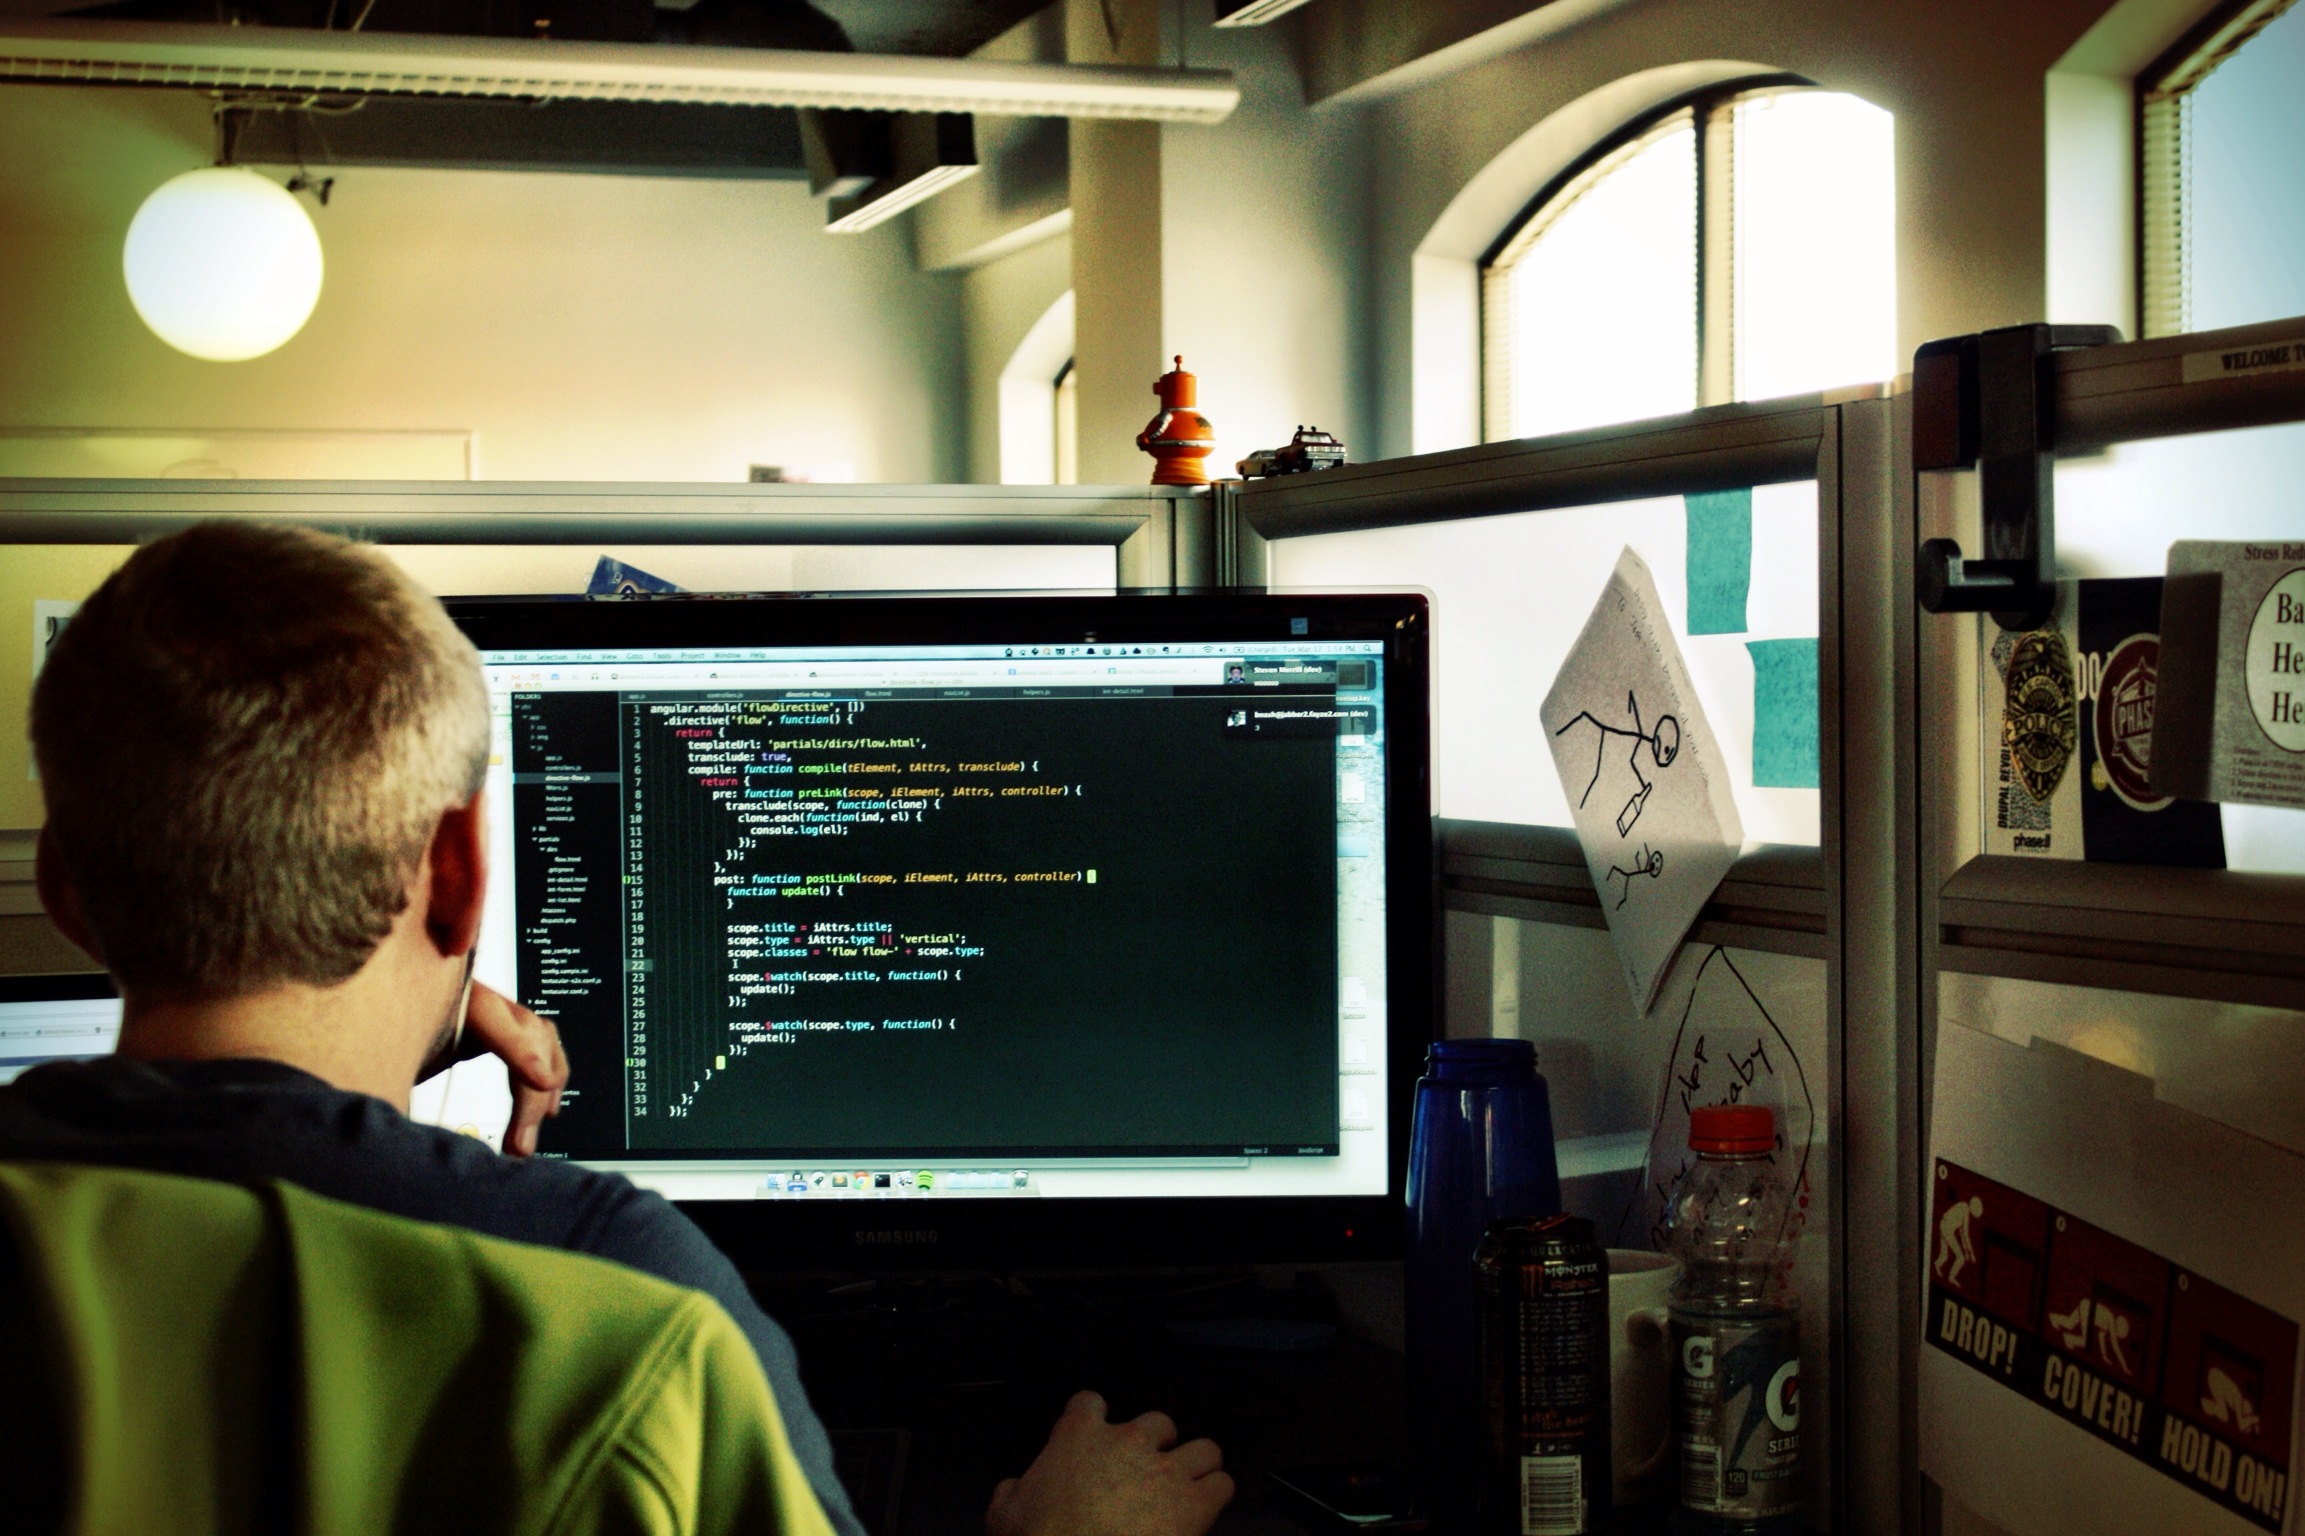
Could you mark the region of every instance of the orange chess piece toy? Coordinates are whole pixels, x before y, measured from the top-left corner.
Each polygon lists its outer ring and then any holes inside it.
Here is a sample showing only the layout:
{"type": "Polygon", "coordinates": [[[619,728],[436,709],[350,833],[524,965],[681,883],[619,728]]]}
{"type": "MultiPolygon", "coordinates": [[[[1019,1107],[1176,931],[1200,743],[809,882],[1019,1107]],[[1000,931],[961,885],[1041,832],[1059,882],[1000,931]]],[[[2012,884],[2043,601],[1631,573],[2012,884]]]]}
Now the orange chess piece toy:
{"type": "Polygon", "coordinates": [[[1213,427],[1196,409],[1197,377],[1183,369],[1183,358],[1178,354],[1175,369],[1159,378],[1153,388],[1163,407],[1136,439],[1139,448],[1155,457],[1156,466],[1150,482],[1157,485],[1199,486],[1210,483],[1204,462],[1215,446],[1213,427]]]}

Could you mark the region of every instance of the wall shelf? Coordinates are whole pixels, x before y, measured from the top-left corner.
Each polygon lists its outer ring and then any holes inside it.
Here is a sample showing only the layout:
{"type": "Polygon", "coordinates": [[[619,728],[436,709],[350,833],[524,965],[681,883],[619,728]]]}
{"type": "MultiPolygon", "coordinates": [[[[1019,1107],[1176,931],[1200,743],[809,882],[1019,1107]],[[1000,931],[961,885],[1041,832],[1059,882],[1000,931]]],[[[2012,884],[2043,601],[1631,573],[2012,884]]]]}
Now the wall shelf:
{"type": "Polygon", "coordinates": [[[2180,869],[1987,855],[1968,860],[1944,883],[1938,903],[1938,963],[1947,970],[2083,986],[2305,1009],[2305,877],[2215,870],[2180,869]]]}
{"type": "Polygon", "coordinates": [[[1447,521],[1461,518],[1573,507],[1810,479],[1817,475],[1819,449],[1828,424],[1828,402],[1819,394],[1711,407],[1667,418],[1245,482],[1237,492],[1242,513],[1257,536],[1270,539],[1447,521]]]}

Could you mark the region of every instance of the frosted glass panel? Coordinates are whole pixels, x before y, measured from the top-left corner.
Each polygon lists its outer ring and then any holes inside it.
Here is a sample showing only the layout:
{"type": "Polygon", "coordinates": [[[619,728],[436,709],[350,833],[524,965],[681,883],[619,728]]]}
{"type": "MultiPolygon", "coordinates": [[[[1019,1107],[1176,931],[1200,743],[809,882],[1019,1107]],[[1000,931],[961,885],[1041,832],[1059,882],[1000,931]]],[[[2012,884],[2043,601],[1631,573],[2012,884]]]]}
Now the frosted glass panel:
{"type": "Polygon", "coordinates": [[[444,596],[582,593],[600,556],[606,554],[693,591],[748,592],[970,589],[1111,589],[1115,581],[1115,552],[1106,546],[432,546],[386,546],[389,553],[431,591],[444,596]]]}
{"type": "Polygon", "coordinates": [[[1695,406],[1697,368],[1696,167],[1694,130],[1684,122],[1653,139],[1549,218],[1542,232],[1512,268],[1511,402],[1513,435],[1531,436],[1688,411],[1695,406]]]}
{"type": "Polygon", "coordinates": [[[1742,99],[1735,108],[1734,195],[1735,369],[1738,399],[1762,399],[1890,378],[1899,371],[1896,345],[1893,118],[1854,96],[1818,91],[1770,92],[1742,99]]]}
{"type": "Polygon", "coordinates": [[[1433,595],[1436,647],[1434,770],[1437,813],[1457,818],[1565,826],[1572,820],[1538,716],[1540,703],[1626,544],[1650,566],[1707,716],[1728,760],[1737,804],[1749,840],[1814,845],[1818,840],[1818,790],[1754,786],[1755,677],[1748,641],[1811,638],[1818,634],[1816,486],[1808,482],[1757,488],[1752,493],[1749,575],[1743,631],[1688,636],[1688,517],[1680,497],[1275,542],[1270,549],[1273,585],[1301,589],[1421,588],[1433,595]]]}
{"type": "Polygon", "coordinates": [[[2211,329],[2305,314],[2305,176],[2299,173],[2298,147],[2305,142],[2305,7],[2290,9],[2214,71],[2186,100],[2185,136],[2187,213],[2183,250],[2188,292],[2188,329],[2211,329]]]}
{"type": "MultiPolygon", "coordinates": [[[[2168,546],[2176,539],[2305,539],[2305,509],[2297,490],[2305,481],[2305,424],[2286,425],[2122,444],[2100,456],[2059,462],[2055,471],[2059,575],[2071,578],[2160,575],[2165,571],[2168,546]]],[[[2305,873],[2305,811],[2226,805],[2223,815],[2228,868],[2305,873]]]]}

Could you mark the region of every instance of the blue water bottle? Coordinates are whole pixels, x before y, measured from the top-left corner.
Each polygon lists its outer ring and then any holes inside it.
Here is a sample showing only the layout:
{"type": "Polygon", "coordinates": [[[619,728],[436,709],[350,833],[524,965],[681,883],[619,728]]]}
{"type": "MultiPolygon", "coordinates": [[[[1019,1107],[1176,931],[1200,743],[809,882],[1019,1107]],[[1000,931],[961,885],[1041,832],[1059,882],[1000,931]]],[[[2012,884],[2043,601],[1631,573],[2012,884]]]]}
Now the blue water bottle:
{"type": "Polygon", "coordinates": [[[1449,1525],[1469,1518],[1478,1474],[1481,1419],[1475,1302],[1475,1252],[1488,1225],[1502,1218],[1551,1216],[1561,1207],[1549,1098],[1530,1041],[1470,1038],[1432,1044],[1416,1093],[1407,1186],[1406,1337],[1411,1440],[1427,1514],[1449,1525]]]}

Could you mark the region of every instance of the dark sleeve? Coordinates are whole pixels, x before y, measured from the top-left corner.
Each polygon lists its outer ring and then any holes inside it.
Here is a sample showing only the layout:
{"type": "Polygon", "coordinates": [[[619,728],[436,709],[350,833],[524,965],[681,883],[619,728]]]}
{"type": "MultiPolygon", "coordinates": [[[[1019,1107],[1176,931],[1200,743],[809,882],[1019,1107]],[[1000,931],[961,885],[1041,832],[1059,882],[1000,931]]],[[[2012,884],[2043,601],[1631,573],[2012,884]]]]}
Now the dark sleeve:
{"type": "Polygon", "coordinates": [[[760,1308],[732,1264],[695,1225],[661,1197],[635,1189],[584,1237],[583,1251],[704,1292],[719,1301],[753,1345],[770,1384],[792,1448],[838,1536],[867,1536],[835,1471],[832,1444],[801,1383],[796,1350],[786,1332],[760,1308]]]}

